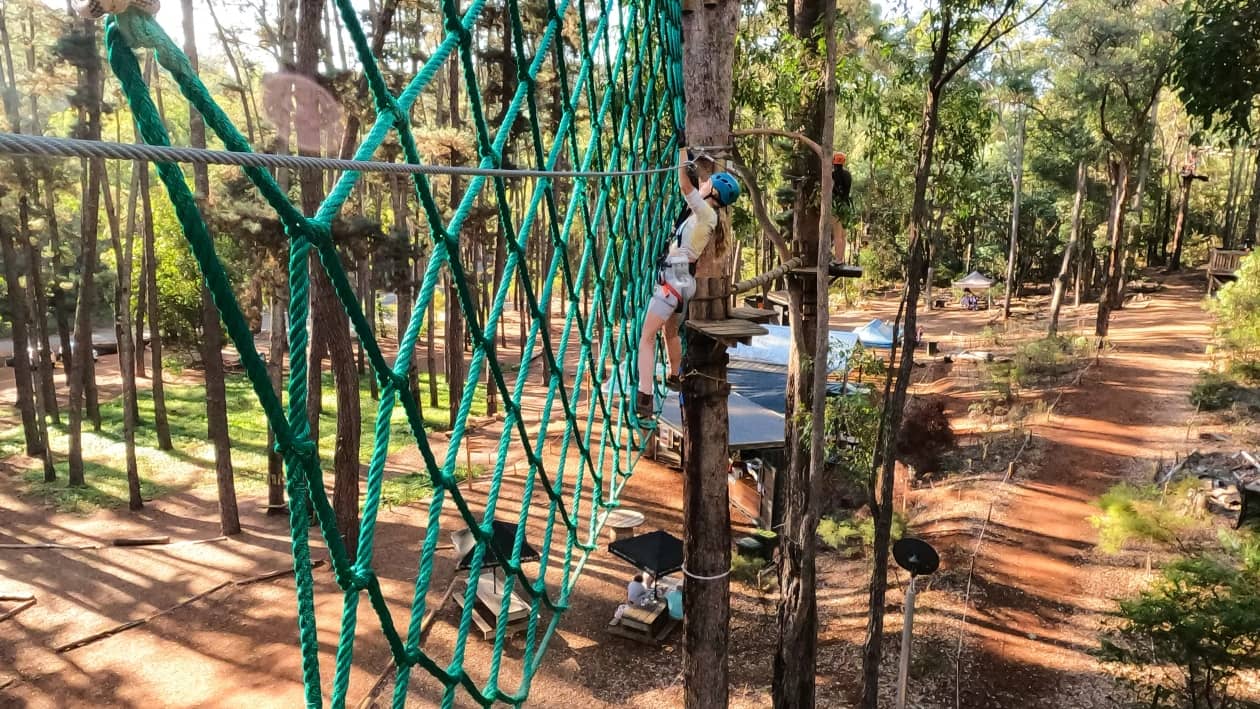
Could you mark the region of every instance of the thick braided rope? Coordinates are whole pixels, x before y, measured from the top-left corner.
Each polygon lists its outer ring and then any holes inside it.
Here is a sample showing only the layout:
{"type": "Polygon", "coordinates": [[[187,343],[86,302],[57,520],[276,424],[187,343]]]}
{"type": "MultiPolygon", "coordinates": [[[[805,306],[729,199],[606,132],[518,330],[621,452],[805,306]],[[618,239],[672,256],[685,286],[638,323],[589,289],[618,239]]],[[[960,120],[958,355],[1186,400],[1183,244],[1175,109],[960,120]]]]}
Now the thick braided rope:
{"type": "MultiPolygon", "coordinates": [[[[307,705],[322,706],[313,584],[309,563],[307,499],[313,506],[338,584],[345,593],[332,687],[332,706],[345,706],[360,596],[365,590],[398,666],[393,705],[404,705],[412,666],[420,666],[444,686],[442,706],[452,706],[458,686],[480,704],[522,702],[608,512],[614,506],[645,442],[628,410],[637,389],[635,372],[625,366],[638,345],[641,312],[652,287],[655,261],[678,201],[668,169],[676,148],[671,136],[682,124],[680,8],[674,0],[593,0],[546,0],[545,28],[528,51],[519,2],[507,0],[518,85],[497,132],[486,123],[475,66],[471,33],[486,1],[473,0],[462,16],[452,0],[442,2],[445,36],[428,61],[397,97],[389,92],[350,0],[334,1],[363,67],[378,117],[347,167],[365,168],[391,130],[397,136],[434,245],[395,364],[386,362],[331,240],[329,226],[361,177],[358,169],[345,169],[313,218],[302,214],[257,159],[239,159],[245,173],[280,217],[290,238],[290,359],[288,416],[274,391],[183,173],[173,163],[158,163],[159,174],[285,458],[307,705]],[[356,560],[351,564],[324,489],[317,451],[305,417],[309,296],[308,256],[314,248],[381,384],[356,560]],[[477,540],[469,575],[478,579],[488,551],[506,573],[488,678],[481,688],[462,666],[477,586],[468,584],[452,659],[444,668],[418,644],[446,500],[477,540]],[[399,635],[371,564],[393,408],[400,403],[434,486],[405,640],[399,635]],[[451,275],[474,350],[445,459],[439,462],[429,444],[419,404],[405,382],[417,341],[443,269],[451,275]],[[480,160],[449,221],[435,197],[428,175],[444,171],[422,165],[409,122],[410,109],[446,61],[459,62],[480,160]],[[474,397],[486,370],[504,400],[505,420],[482,518],[475,517],[457,486],[456,467],[474,397]],[[508,249],[504,273],[485,323],[481,323],[458,246],[463,227],[489,185],[508,249]],[[505,307],[508,285],[519,281],[531,322],[520,362],[530,362],[540,346],[549,382],[537,433],[527,431],[521,407],[529,368],[522,366],[510,386],[492,343],[505,307]],[[528,463],[514,543],[509,554],[489,543],[509,450],[519,447],[528,463]],[[518,583],[531,600],[520,686],[513,692],[498,686],[511,595],[518,583]],[[534,166],[523,173],[538,177],[525,210],[512,210],[505,182],[523,171],[499,171],[513,124],[526,117],[534,166]],[[549,62],[556,75],[562,112],[553,134],[545,136],[540,123],[536,79],[549,62]],[[538,574],[532,577],[520,566],[527,520],[537,521],[542,493],[545,520],[538,574]],[[555,247],[537,293],[526,257],[528,241],[539,228],[555,247]],[[558,401],[563,429],[557,463],[549,470],[541,455],[558,401]],[[560,341],[554,345],[540,304],[552,302],[557,288],[565,304],[560,341]],[[576,25],[581,63],[572,78],[561,32],[567,22],[576,25]],[[552,180],[560,175],[574,178],[565,205],[552,180]],[[553,559],[557,519],[562,523],[563,559],[553,559]],[[572,449],[576,451],[577,474],[566,471],[572,449]],[[547,578],[552,565],[559,565],[560,580],[547,578]],[[541,623],[544,608],[552,613],[544,629],[541,623]],[[560,170],[561,160],[581,169],[560,170]]],[[[140,73],[134,49],[148,47],[231,154],[250,154],[250,147],[163,30],[149,16],[130,10],[107,22],[108,54],[146,143],[160,151],[171,144],[140,73]]]]}

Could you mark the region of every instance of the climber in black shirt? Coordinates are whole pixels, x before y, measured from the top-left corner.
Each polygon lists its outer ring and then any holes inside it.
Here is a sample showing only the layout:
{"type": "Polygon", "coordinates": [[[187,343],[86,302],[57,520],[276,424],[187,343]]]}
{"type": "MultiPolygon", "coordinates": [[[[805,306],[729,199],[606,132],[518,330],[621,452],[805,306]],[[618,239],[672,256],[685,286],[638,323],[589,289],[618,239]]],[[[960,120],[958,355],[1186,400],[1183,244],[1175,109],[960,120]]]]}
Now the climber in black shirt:
{"type": "Polygon", "coordinates": [[[862,271],[859,267],[848,265],[846,257],[847,242],[844,224],[850,215],[852,207],[851,197],[852,177],[846,166],[847,158],[843,152],[836,152],[833,156],[832,215],[833,260],[829,265],[829,274],[832,278],[847,277],[861,277],[862,271]]]}

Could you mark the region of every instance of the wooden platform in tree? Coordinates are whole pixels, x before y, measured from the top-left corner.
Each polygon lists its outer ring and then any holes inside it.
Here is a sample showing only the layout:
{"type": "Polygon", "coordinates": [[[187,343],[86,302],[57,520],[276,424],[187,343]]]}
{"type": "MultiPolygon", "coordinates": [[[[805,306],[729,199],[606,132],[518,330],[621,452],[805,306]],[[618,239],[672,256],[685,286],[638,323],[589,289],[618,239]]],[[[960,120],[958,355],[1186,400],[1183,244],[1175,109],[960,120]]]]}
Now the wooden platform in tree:
{"type": "Polygon", "coordinates": [[[733,319],[719,320],[688,320],[685,325],[709,337],[722,342],[739,342],[747,344],[752,337],[768,334],[768,330],[760,325],[747,320],[733,319]]]}

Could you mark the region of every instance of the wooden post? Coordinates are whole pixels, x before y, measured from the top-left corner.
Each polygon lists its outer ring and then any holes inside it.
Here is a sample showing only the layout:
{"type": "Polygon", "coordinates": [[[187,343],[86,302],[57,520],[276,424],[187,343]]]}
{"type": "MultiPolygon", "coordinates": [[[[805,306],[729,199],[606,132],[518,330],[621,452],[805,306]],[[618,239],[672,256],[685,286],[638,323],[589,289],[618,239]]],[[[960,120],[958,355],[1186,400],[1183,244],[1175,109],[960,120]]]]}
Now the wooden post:
{"type": "MultiPolygon", "coordinates": [[[[729,579],[731,551],[727,472],[728,463],[727,356],[725,345],[689,327],[684,329],[685,353],[681,391],[685,441],[684,555],[686,572],[684,586],[684,671],[685,705],[688,709],[723,709],[728,706],[728,667],[727,652],[730,610],[729,579]]],[[[686,98],[686,129],[688,142],[694,145],[728,145],[730,140],[735,35],[741,4],[736,0],[710,0],[691,4],[691,12],[683,14],[683,75],[686,98]]],[[[727,210],[721,210],[717,234],[697,264],[697,296],[688,313],[691,320],[711,319],[716,308],[719,317],[724,317],[726,285],[732,281],[725,250],[735,247],[727,210]]],[[[701,178],[722,167],[703,161],[698,166],[701,178]]]]}

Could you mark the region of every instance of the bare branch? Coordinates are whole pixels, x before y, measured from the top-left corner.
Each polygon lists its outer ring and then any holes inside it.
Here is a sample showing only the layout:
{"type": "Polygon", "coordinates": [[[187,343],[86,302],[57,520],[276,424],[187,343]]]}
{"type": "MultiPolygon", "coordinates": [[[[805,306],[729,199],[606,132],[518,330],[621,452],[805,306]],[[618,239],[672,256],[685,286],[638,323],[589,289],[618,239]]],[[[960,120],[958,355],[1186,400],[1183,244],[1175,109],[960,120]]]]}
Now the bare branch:
{"type": "Polygon", "coordinates": [[[942,75],[938,83],[942,86],[947,83],[965,66],[1000,39],[1034,18],[1049,4],[1049,0],[1042,0],[1034,10],[1004,29],[998,29],[998,25],[1013,10],[1017,0],[1007,0],[1002,9],[986,28],[970,49],[950,68],[942,75]]]}
{"type": "Polygon", "coordinates": [[[1105,139],[1114,146],[1119,144],[1115,137],[1108,128],[1106,122],[1106,107],[1109,93],[1105,85],[1104,87],[1100,103],[1099,115],[1100,119],[1100,131],[1105,139]]]}
{"type": "Polygon", "coordinates": [[[792,258],[783,233],[776,228],[767,211],[763,194],[757,182],[753,173],[742,165],[742,160],[736,148],[733,160],[727,164],[736,172],[747,187],[755,216],[765,235],[773,245],[780,262],[785,262],[792,258]]]}
{"type": "Polygon", "coordinates": [[[760,128],[731,131],[733,137],[745,137],[766,135],[790,138],[807,146],[818,156],[820,162],[825,163],[829,160],[829,156],[825,154],[821,146],[816,142],[799,132],[760,128]]]}

